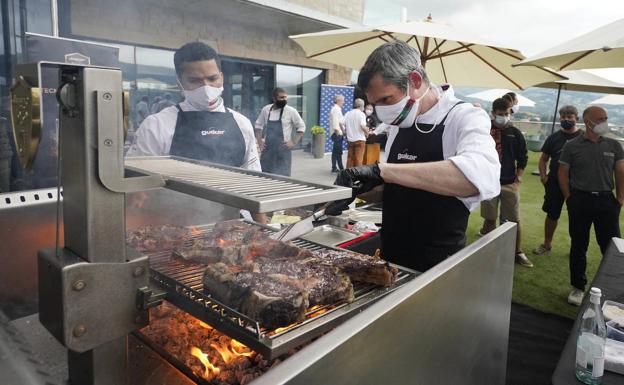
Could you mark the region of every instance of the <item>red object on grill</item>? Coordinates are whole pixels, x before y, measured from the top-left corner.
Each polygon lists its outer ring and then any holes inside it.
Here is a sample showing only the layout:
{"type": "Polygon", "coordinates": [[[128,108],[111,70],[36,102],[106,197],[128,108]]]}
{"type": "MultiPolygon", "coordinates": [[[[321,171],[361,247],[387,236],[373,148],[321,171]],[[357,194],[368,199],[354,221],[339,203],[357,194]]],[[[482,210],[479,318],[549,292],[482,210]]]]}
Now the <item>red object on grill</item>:
{"type": "Polygon", "coordinates": [[[358,237],[345,242],[336,246],[339,248],[345,248],[353,245],[378,233],[376,232],[367,232],[369,233],[365,233],[358,237]]]}

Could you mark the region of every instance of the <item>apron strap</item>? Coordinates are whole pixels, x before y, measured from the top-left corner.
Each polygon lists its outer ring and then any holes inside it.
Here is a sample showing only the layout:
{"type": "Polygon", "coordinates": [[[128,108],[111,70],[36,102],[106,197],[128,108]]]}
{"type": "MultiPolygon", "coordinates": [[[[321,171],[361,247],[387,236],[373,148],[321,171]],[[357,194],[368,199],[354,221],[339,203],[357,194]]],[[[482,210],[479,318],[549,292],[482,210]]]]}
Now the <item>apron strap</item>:
{"type": "Polygon", "coordinates": [[[178,109],[179,112],[183,112],[183,110],[181,108],[179,103],[174,106],[178,109]]]}
{"type": "Polygon", "coordinates": [[[439,124],[440,125],[444,125],[446,119],[452,110],[457,106],[466,102],[462,101],[459,101],[451,107],[447,113],[439,124]]]}

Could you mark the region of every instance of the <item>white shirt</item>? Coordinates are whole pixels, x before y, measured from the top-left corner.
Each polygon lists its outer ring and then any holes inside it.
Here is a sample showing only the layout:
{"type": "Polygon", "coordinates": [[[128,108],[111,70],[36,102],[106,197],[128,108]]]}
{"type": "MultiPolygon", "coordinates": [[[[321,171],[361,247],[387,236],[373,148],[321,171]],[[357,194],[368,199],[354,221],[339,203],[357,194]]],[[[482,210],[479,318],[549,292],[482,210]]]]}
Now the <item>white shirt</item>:
{"type": "Polygon", "coordinates": [[[362,130],[362,126],[366,127],[366,116],[364,112],[357,108],[351,110],[345,114],[344,119],[345,128],[347,140],[350,142],[361,141],[366,141],[366,136],[362,130]]]}
{"type": "MultiPolygon", "coordinates": [[[[176,106],[171,106],[147,117],[140,126],[135,135],[134,141],[127,153],[127,156],[164,156],[169,155],[169,153],[177,120],[178,110],[176,106]]],[[[260,161],[259,160],[253,128],[249,119],[234,110],[228,109],[232,114],[244,138],[246,150],[243,163],[240,167],[252,170],[261,171],[260,161]]],[[[180,105],[182,111],[196,111],[193,107],[184,100],[180,105]]],[[[222,103],[216,112],[226,112],[225,108],[222,103]]]]}
{"type": "MultiPolygon", "coordinates": [[[[490,199],[499,195],[500,191],[500,164],[494,141],[490,134],[491,122],[489,117],[483,109],[475,107],[470,103],[464,103],[453,108],[446,119],[442,138],[443,156],[445,160],[450,160],[479,191],[478,195],[465,198],[458,197],[470,211],[474,210],[478,205],[480,201],[490,199]]],[[[431,84],[432,91],[436,91],[441,98],[431,109],[416,118],[417,123],[428,124],[440,123],[452,106],[461,101],[454,96],[454,91],[450,86],[445,92],[438,86],[431,84]]],[[[390,126],[385,152],[389,152],[398,132],[398,126],[390,126]]]]}
{"type": "Polygon", "coordinates": [[[342,112],[342,108],[337,104],[334,104],[330,111],[329,117],[330,127],[330,134],[336,133],[342,137],[343,134],[341,127],[341,123],[344,124],[344,117],[342,112]]]}
{"type": "MultiPolygon", "coordinates": [[[[305,123],[295,108],[286,105],[281,119],[283,131],[284,141],[290,141],[292,138],[292,133],[294,128],[298,132],[305,132],[305,123]]],[[[263,107],[255,123],[255,130],[262,130],[269,119],[273,121],[278,121],[282,109],[275,109],[271,110],[272,104],[270,104],[263,107]]]]}

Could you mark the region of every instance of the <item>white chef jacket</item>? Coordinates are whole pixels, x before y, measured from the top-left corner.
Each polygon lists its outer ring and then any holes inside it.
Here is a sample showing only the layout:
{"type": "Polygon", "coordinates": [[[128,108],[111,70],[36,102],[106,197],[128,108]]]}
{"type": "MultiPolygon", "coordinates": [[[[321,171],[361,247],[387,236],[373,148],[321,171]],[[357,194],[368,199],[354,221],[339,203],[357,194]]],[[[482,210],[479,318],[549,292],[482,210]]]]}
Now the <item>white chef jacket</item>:
{"type": "MultiPolygon", "coordinates": [[[[284,141],[290,141],[292,138],[292,133],[294,128],[298,132],[305,132],[305,123],[295,108],[286,105],[281,119],[284,139],[284,141]]],[[[270,112],[270,120],[276,121],[280,118],[281,109],[275,109],[271,110],[272,104],[270,104],[263,107],[255,123],[255,130],[262,130],[269,119],[269,110],[270,112]]]]}
{"type": "MultiPolygon", "coordinates": [[[[162,156],[169,155],[169,153],[177,121],[178,110],[176,106],[171,106],[147,117],[140,126],[135,135],[133,143],[127,152],[127,156],[162,156]]],[[[228,108],[228,112],[232,113],[235,120],[242,133],[245,143],[246,150],[243,163],[240,167],[261,172],[261,168],[253,128],[248,118],[237,112],[228,108]]],[[[184,111],[197,111],[188,102],[184,101],[180,103],[180,108],[184,111]]],[[[226,110],[222,103],[216,112],[225,112],[226,110]]]]}
{"type": "MultiPolygon", "coordinates": [[[[446,119],[442,138],[443,156],[445,160],[450,160],[479,191],[477,195],[465,198],[457,197],[471,211],[475,209],[482,200],[490,199],[499,195],[500,191],[500,164],[494,141],[490,134],[491,122],[489,117],[485,110],[475,107],[470,103],[463,103],[453,108],[446,119]]],[[[448,86],[447,90],[443,91],[441,87],[431,84],[432,91],[436,91],[440,97],[439,101],[429,110],[417,117],[416,122],[424,124],[435,124],[440,122],[453,106],[460,101],[455,96],[452,87],[448,86]]],[[[385,149],[388,154],[398,132],[398,126],[389,126],[388,138],[385,149]]]]}
{"type": "Polygon", "coordinates": [[[366,116],[364,112],[358,109],[352,109],[344,115],[344,120],[346,135],[346,137],[349,142],[362,141],[366,141],[366,136],[362,130],[361,125],[366,126],[366,116]]]}

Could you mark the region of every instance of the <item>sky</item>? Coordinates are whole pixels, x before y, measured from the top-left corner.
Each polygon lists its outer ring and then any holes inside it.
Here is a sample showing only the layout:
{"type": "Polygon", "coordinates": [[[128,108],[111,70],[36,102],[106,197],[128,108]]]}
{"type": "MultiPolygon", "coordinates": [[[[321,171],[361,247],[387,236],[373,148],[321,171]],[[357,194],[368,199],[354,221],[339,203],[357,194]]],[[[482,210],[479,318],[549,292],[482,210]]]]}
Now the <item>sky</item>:
{"type": "MultiPolygon", "coordinates": [[[[595,0],[591,1],[571,0],[474,0],[470,1],[454,0],[367,0],[363,24],[377,26],[399,22],[402,6],[406,6],[408,21],[423,20],[430,13],[435,21],[470,30],[488,40],[499,42],[505,47],[519,49],[527,58],[566,41],[624,17],[624,0],[595,0]]],[[[624,69],[591,70],[591,72],[624,84],[624,69]]]]}

